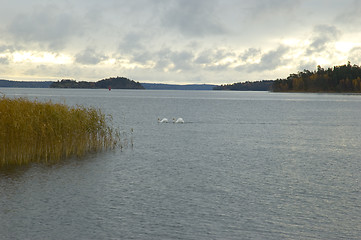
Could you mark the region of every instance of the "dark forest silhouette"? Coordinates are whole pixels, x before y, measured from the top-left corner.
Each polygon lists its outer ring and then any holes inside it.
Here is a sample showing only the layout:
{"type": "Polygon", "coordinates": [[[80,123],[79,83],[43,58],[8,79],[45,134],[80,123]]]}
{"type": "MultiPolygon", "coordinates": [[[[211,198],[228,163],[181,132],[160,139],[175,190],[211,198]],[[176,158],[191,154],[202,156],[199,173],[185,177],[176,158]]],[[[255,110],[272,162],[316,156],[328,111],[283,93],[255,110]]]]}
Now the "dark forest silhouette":
{"type": "Polygon", "coordinates": [[[347,64],[340,66],[335,66],[332,68],[324,69],[320,66],[317,66],[317,70],[313,71],[305,70],[296,74],[292,74],[285,79],[279,79],[274,82],[272,87],[274,92],[349,92],[353,92],[357,93],[361,92],[361,68],[357,65],[352,65],[349,61],[347,64]]]}
{"type": "Polygon", "coordinates": [[[92,82],[80,81],[78,82],[74,80],[64,79],[60,81],[55,82],[50,85],[51,88],[92,88],[90,89],[96,88],[100,88],[127,89],[144,89],[144,87],[138,82],[122,77],[113,77],[115,78],[110,78],[101,80],[96,82],[92,82]]]}
{"type": "Polygon", "coordinates": [[[246,91],[267,91],[271,90],[272,86],[272,85],[274,81],[270,80],[265,80],[261,81],[256,81],[252,82],[248,81],[244,82],[240,82],[236,83],[223,85],[214,87],[213,90],[227,90],[246,91]]]}

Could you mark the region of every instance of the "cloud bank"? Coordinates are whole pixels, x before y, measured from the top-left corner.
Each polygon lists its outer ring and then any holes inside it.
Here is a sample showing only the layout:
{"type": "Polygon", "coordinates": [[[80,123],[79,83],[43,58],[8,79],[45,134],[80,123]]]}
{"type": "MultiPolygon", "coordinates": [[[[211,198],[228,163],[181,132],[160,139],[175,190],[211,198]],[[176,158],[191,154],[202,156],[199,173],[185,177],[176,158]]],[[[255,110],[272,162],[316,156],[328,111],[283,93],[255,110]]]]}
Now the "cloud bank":
{"type": "Polygon", "coordinates": [[[0,78],[20,80],[55,80],[68,77],[80,80],[94,81],[111,76],[125,76],[141,82],[182,83],[208,83],[221,84],[245,81],[282,78],[291,73],[307,69],[314,70],[318,64],[324,67],[343,64],[349,61],[355,64],[360,64],[361,34],[361,5],[358,1],[346,0],[341,2],[336,0],[296,1],[265,0],[260,1],[232,0],[223,1],[217,0],[169,0],[99,1],[91,0],[67,1],[15,0],[4,4],[0,10],[0,78]]]}

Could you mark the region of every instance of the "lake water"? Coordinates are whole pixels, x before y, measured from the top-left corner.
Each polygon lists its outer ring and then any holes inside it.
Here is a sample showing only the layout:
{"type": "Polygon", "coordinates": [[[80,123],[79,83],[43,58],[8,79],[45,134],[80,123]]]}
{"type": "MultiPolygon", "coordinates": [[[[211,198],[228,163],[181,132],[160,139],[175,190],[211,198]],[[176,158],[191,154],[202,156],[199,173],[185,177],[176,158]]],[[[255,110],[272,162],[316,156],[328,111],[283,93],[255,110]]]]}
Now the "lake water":
{"type": "Polygon", "coordinates": [[[186,91],[114,90],[8,89],[4,88],[0,91],[10,97],[22,96],[75,105],[94,106],[113,116],[113,124],[124,132],[123,141],[128,143],[128,148],[88,155],[81,159],[70,159],[51,166],[35,165],[0,172],[0,239],[270,239],[361,239],[361,95],[315,94],[251,92],[186,91]],[[183,117],[185,124],[158,124],[157,118],[183,117]]]}

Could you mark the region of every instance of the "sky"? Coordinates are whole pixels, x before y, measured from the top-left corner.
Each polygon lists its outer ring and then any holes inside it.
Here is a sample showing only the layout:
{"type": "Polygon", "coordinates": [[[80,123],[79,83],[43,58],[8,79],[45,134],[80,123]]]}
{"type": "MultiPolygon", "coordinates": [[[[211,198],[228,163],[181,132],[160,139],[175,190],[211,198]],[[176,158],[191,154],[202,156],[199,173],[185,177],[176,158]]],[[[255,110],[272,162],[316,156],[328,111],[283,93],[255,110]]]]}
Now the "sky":
{"type": "Polygon", "coordinates": [[[0,79],[31,81],[53,81],[63,79],[74,79],[78,81],[93,81],[116,76],[126,77],[139,82],[181,84],[229,84],[237,82],[265,80],[281,78],[305,69],[315,71],[317,64],[325,68],[345,64],[349,61],[353,64],[361,65],[361,1],[355,0],[129,0],[10,0],[0,0],[0,79]]]}

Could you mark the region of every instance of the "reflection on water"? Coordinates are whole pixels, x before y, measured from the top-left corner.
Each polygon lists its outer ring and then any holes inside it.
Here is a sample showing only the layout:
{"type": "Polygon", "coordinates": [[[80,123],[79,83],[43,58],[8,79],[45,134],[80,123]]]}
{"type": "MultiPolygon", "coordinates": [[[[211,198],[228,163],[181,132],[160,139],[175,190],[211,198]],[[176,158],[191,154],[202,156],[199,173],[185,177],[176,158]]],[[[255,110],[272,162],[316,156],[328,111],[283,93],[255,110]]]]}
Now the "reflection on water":
{"type": "Polygon", "coordinates": [[[47,166],[38,164],[0,171],[0,239],[339,239],[358,239],[361,234],[361,168],[359,143],[361,139],[360,106],[361,97],[332,94],[283,94],[260,92],[166,91],[86,90],[36,89],[0,89],[8,96],[24,96],[74,105],[79,104],[101,108],[104,112],[113,116],[113,123],[126,133],[128,141],[131,133],[134,147],[89,155],[81,159],[71,159],[47,166]],[[159,124],[156,119],[163,118],[183,117],[185,124],[159,124]]]}

